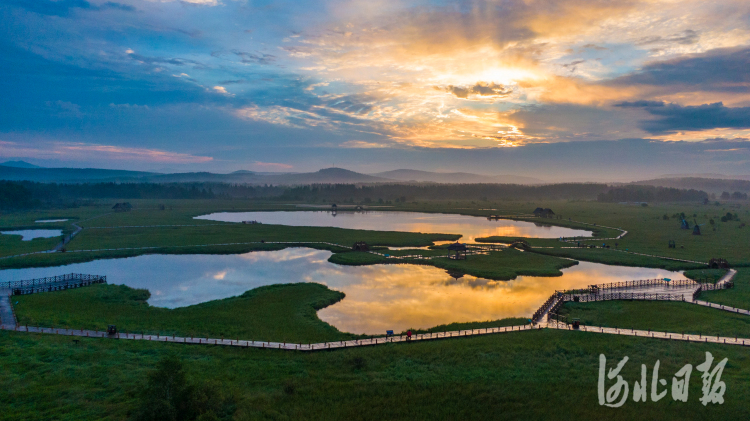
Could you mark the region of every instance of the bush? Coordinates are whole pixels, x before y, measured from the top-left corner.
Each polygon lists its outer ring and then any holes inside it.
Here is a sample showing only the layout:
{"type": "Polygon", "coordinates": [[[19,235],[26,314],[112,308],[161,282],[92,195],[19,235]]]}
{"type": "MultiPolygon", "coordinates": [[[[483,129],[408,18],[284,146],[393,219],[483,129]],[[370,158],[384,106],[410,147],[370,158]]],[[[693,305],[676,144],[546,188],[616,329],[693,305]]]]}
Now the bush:
{"type": "Polygon", "coordinates": [[[218,420],[231,418],[235,405],[233,399],[225,398],[217,385],[212,383],[196,384],[190,382],[184,369],[182,362],[177,357],[169,356],[159,361],[156,368],[147,374],[148,383],[141,393],[141,404],[133,419],[140,421],[163,421],[218,420]]]}

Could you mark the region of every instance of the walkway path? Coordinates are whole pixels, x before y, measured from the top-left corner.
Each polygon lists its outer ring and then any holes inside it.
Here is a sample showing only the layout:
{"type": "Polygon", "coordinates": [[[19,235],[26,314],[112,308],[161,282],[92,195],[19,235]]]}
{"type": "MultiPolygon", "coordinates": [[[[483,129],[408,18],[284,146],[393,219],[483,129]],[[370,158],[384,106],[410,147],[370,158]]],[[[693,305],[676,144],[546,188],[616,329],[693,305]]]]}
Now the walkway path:
{"type": "Polygon", "coordinates": [[[0,289],[0,327],[3,329],[13,329],[16,327],[17,323],[16,319],[11,302],[11,293],[10,289],[6,289],[2,288],[4,289],[0,289]]]}
{"type": "Polygon", "coordinates": [[[308,351],[312,351],[378,345],[390,343],[417,342],[421,341],[495,334],[531,330],[537,328],[531,325],[512,326],[422,334],[413,335],[410,340],[404,335],[353,340],[303,344],[297,343],[258,341],[219,338],[202,338],[150,335],[146,335],[134,333],[121,333],[112,336],[102,331],[45,328],[26,326],[3,326],[3,330],[12,330],[20,332],[51,334],[79,337],[108,338],[117,339],[140,340],[187,344],[214,345],[308,351]]]}
{"type": "MultiPolygon", "coordinates": [[[[118,339],[127,340],[141,340],[159,342],[184,344],[263,348],[297,351],[315,351],[380,345],[391,343],[418,342],[423,341],[495,334],[535,330],[545,327],[554,329],[567,330],[573,330],[571,325],[552,321],[551,322],[534,326],[528,325],[455,331],[413,335],[410,341],[405,335],[354,340],[304,344],[283,342],[255,341],[234,339],[204,338],[151,335],[128,333],[122,333],[111,335],[101,331],[45,328],[18,326],[3,326],[2,329],[23,332],[61,335],[77,337],[118,339]]],[[[670,340],[679,340],[691,342],[711,343],[733,345],[750,346],[750,339],[744,338],[698,335],[628,329],[609,328],[593,326],[580,326],[580,331],[670,340]]]]}
{"type": "Polygon", "coordinates": [[[694,300],[693,303],[699,305],[713,308],[731,312],[741,314],[750,315],[750,310],[741,309],[724,305],[703,301],[698,300],[694,300]]]}
{"type": "MultiPolygon", "coordinates": [[[[590,332],[631,336],[652,338],[670,340],[679,340],[691,342],[713,343],[735,345],[750,346],[750,339],[744,338],[730,337],[712,336],[666,332],[660,332],[656,331],[600,327],[594,326],[580,326],[578,330],[585,332],[590,332]]],[[[565,323],[552,321],[546,326],[554,329],[573,330],[572,326],[565,323]]]]}
{"type": "Polygon", "coordinates": [[[62,250],[65,246],[68,243],[79,233],[84,229],[75,223],[70,224],[73,225],[76,229],[74,232],[67,236],[63,238],[63,241],[56,246],[56,247],[49,251],[50,252],[58,252],[62,250]]]}

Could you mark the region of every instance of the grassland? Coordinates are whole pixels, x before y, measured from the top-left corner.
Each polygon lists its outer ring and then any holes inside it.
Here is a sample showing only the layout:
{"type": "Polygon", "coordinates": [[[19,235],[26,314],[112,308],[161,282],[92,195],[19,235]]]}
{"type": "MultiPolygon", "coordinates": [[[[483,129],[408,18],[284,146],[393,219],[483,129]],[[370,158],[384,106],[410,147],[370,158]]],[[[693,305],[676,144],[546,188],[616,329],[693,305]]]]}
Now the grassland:
{"type": "Polygon", "coordinates": [[[740,268],[735,276],[733,280],[734,284],[734,288],[726,290],[712,291],[701,292],[699,299],[743,309],[750,309],[750,269],[746,268],[740,268]]]}
{"type": "Polygon", "coordinates": [[[676,302],[646,301],[604,301],[589,303],[565,303],[559,314],[570,321],[574,318],[579,318],[584,325],[660,331],[695,334],[750,338],[750,316],[732,313],[688,303],[676,302]]]}
{"type": "Polygon", "coordinates": [[[742,347],[676,342],[565,331],[543,330],[499,335],[304,354],[280,351],[93,339],[72,341],[70,337],[0,332],[0,355],[4,369],[0,381],[3,418],[30,420],[125,420],[139,404],[137,398],[146,381],[146,372],[167,354],[183,359],[192,378],[202,382],[216,381],[226,394],[235,396],[238,401],[232,420],[324,419],[329,420],[373,419],[460,420],[512,419],[539,420],[553,418],[584,420],[613,419],[685,420],[748,419],[750,411],[745,399],[750,393],[750,357],[742,347]],[[726,357],[729,361],[721,378],[727,385],[724,405],[701,405],[701,381],[695,374],[690,382],[688,403],[676,403],[668,396],[660,402],[634,403],[631,396],[623,408],[613,409],[600,406],[597,401],[598,357],[604,353],[611,367],[627,355],[630,359],[621,373],[629,384],[640,378],[640,367],[643,363],[650,369],[660,360],[660,377],[668,379],[685,364],[701,364],[707,350],[718,360],[726,357]]]}
{"type": "Polygon", "coordinates": [[[126,286],[101,284],[81,289],[13,297],[19,323],[23,325],[81,329],[105,330],[107,325],[114,324],[121,331],[180,336],[242,338],[258,340],[296,342],[327,341],[350,339],[354,336],[337,330],[319,319],[316,314],[317,310],[343,299],[344,294],[314,283],[272,285],[253,289],[239,296],[173,309],[150,306],[146,301],[150,295],[147,290],[132,289],[126,286]]]}
{"type": "MultiPolygon", "coordinates": [[[[652,204],[647,207],[593,202],[552,201],[535,203],[534,202],[447,202],[403,203],[381,210],[392,210],[449,213],[483,216],[498,214],[532,222],[588,229],[593,229],[599,237],[610,237],[620,232],[604,229],[601,225],[622,228],[630,233],[618,241],[618,248],[640,253],[704,262],[713,257],[726,257],[733,266],[750,265],[750,256],[745,252],[750,240],[750,228],[740,228],[742,221],[750,218],[750,209],[747,204],[702,205],[698,204],[652,204]],[[680,230],[679,221],[674,214],[686,213],[687,219],[703,224],[701,237],[692,235],[692,230],[680,230]],[[561,219],[541,219],[525,217],[537,206],[551,207],[561,219]],[[720,217],[728,212],[736,214],[741,221],[720,222],[720,217]],[[678,246],[673,249],[666,247],[669,240],[675,240],[678,246]],[[595,227],[581,225],[575,221],[599,225],[595,227]]],[[[305,210],[290,204],[273,202],[230,200],[186,200],[156,201],[132,200],[135,210],[131,212],[112,213],[110,208],[115,199],[84,208],[39,212],[31,212],[0,215],[0,226],[8,227],[33,225],[33,220],[64,215],[77,218],[84,227],[105,227],[151,225],[208,225],[216,222],[191,219],[195,216],[216,211],[284,210],[305,210]],[[158,210],[163,203],[166,210],[158,210]]],[[[253,236],[253,232],[235,228],[239,224],[227,224],[227,229],[214,225],[215,236],[192,227],[176,227],[170,230],[148,229],[127,234],[123,231],[101,229],[85,231],[71,244],[71,248],[85,249],[132,244],[143,246],[158,246],[187,245],[186,240],[204,239],[223,243],[238,237],[253,236]]],[[[632,263],[649,266],[664,267],[661,262],[644,259],[622,257],[622,253],[611,250],[580,250],[562,249],[555,252],[568,257],[611,264],[632,263]]],[[[401,246],[427,245],[422,241],[384,241],[382,245],[401,246]]],[[[531,239],[532,245],[568,246],[559,242],[531,239]]],[[[331,240],[325,233],[316,233],[316,240],[331,240]]],[[[16,267],[18,261],[10,263],[16,267]]]]}

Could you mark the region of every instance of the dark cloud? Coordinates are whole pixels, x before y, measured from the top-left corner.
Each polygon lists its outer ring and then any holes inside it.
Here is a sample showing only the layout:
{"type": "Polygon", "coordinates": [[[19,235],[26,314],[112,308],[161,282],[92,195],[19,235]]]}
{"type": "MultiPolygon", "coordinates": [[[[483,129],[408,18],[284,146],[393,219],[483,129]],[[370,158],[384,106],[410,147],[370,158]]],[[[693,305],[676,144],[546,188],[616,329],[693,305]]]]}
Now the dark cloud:
{"type": "Polygon", "coordinates": [[[149,64],[155,65],[164,64],[169,64],[177,66],[185,66],[190,65],[196,68],[206,68],[206,66],[202,63],[194,60],[178,58],[162,57],[155,57],[145,56],[134,53],[131,53],[126,56],[133,60],[144,63],[149,64]]]}
{"type": "Polygon", "coordinates": [[[611,80],[606,85],[620,86],[641,85],[651,85],[661,87],[676,87],[680,90],[701,91],[750,92],[750,48],[739,48],[717,49],[700,54],[654,63],[647,65],[639,72],[611,80]]]}
{"type": "Polygon", "coordinates": [[[570,63],[564,64],[563,63],[562,67],[567,69],[571,72],[575,72],[578,64],[581,64],[586,62],[586,60],[581,59],[579,60],[575,60],[570,63]]]}
{"type": "Polygon", "coordinates": [[[106,2],[100,6],[94,5],[85,0],[59,0],[55,1],[49,0],[8,0],[6,4],[17,6],[38,14],[53,16],[68,16],[74,9],[95,11],[108,9],[132,12],[136,10],[133,6],[123,4],[115,2],[106,2]]]}
{"type": "Polygon", "coordinates": [[[594,44],[587,44],[582,46],[583,49],[592,49],[601,51],[603,50],[607,50],[607,48],[606,47],[602,47],[594,44]]]}
{"type": "Polygon", "coordinates": [[[266,65],[273,64],[276,60],[276,56],[268,54],[262,53],[253,53],[245,52],[237,50],[231,50],[234,54],[241,58],[241,63],[248,63],[266,65]]]}
{"type": "Polygon", "coordinates": [[[450,85],[444,90],[459,98],[467,99],[470,95],[474,95],[492,97],[497,97],[508,96],[513,92],[512,88],[503,85],[492,83],[478,82],[476,85],[468,87],[450,85]]]}
{"type": "Polygon", "coordinates": [[[131,11],[131,12],[136,10],[134,6],[113,2],[105,2],[101,7],[101,9],[112,9],[126,11],[131,11]]]}
{"type": "Polygon", "coordinates": [[[682,106],[675,104],[666,104],[662,102],[648,101],[637,101],[637,102],[617,104],[618,106],[633,107],[642,107],[651,115],[657,118],[640,121],[640,127],[647,132],[654,134],[665,134],[680,131],[693,131],[720,128],[734,128],[739,129],[750,128],[750,107],[725,107],[721,102],[696,106],[682,106]]]}
{"type": "Polygon", "coordinates": [[[636,108],[647,107],[660,107],[666,104],[662,101],[658,101],[638,100],[640,101],[627,102],[627,101],[614,104],[614,106],[619,107],[632,107],[636,108]]]}
{"type": "Polygon", "coordinates": [[[688,45],[697,43],[699,41],[700,35],[697,31],[691,30],[685,30],[683,32],[666,37],[656,36],[651,36],[642,38],[637,41],[635,45],[647,45],[661,43],[688,45]]]}

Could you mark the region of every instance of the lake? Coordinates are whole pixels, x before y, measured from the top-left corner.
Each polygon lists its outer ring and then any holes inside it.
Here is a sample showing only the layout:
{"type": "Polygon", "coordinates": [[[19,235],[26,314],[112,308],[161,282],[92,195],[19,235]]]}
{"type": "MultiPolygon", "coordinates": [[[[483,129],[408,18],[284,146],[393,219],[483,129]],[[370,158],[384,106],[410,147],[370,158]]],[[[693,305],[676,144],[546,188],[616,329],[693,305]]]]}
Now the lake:
{"type": "Polygon", "coordinates": [[[7,235],[18,235],[22,236],[22,241],[28,241],[32,240],[36,238],[46,238],[57,237],[62,236],[62,230],[56,229],[30,229],[28,230],[20,230],[4,231],[0,231],[0,234],[7,235]]]}
{"type": "Polygon", "coordinates": [[[333,213],[329,211],[279,211],[277,212],[222,212],[199,216],[194,219],[228,222],[256,221],[266,224],[273,224],[293,226],[309,226],[388,231],[454,234],[462,234],[461,241],[472,242],[479,237],[496,236],[548,238],[591,236],[591,231],[544,225],[540,223],[508,220],[488,220],[484,217],[469,216],[465,215],[410,212],[369,211],[359,212],[349,211],[333,213]]]}
{"type": "Polygon", "coordinates": [[[149,303],[155,306],[174,308],[239,295],[248,290],[264,285],[299,282],[317,282],[346,293],[345,299],[318,312],[320,318],[343,331],[368,334],[382,334],[387,330],[401,331],[411,328],[426,328],[447,323],[491,320],[509,317],[529,317],[555,290],[584,287],[591,284],[655,278],[685,279],[681,274],[659,269],[609,266],[585,262],[564,270],[561,277],[537,277],[523,276],[511,281],[494,281],[466,275],[455,279],[445,271],[434,267],[403,264],[360,266],[341,266],[328,262],[331,252],[305,248],[292,248],[278,251],[263,251],[234,255],[147,255],[128,258],[104,260],[46,268],[12,269],[0,271],[0,281],[11,281],[70,273],[106,275],[109,283],[149,289],[152,293],[149,303]]]}

